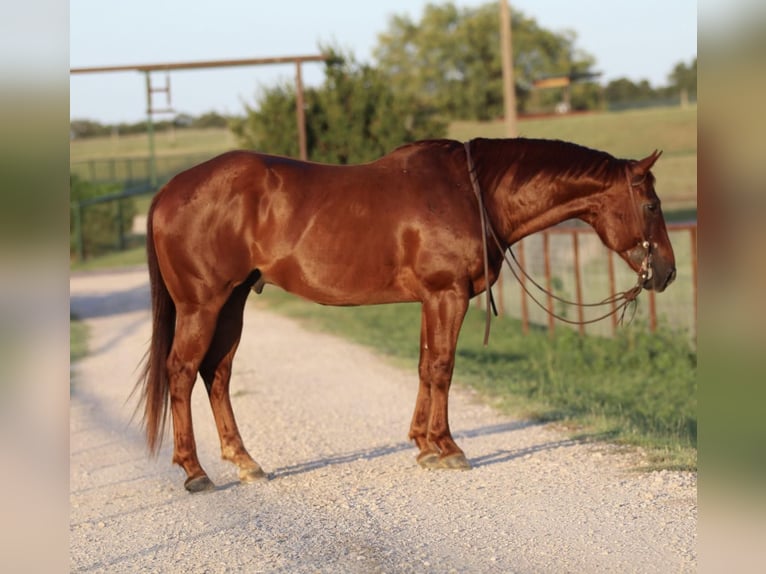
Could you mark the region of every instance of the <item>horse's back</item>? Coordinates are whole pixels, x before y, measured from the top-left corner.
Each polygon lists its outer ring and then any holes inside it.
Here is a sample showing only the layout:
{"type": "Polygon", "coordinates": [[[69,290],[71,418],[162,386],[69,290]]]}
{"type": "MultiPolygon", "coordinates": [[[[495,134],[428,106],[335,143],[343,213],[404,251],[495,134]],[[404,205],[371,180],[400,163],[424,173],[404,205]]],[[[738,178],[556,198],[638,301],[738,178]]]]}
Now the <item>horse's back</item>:
{"type": "Polygon", "coordinates": [[[475,211],[460,143],[444,139],[402,146],[386,156],[366,164],[340,166],[308,162],[277,156],[245,151],[228,152],[177,175],[162,191],[155,202],[155,221],[169,237],[186,237],[187,247],[173,246],[175,262],[166,256],[166,265],[185,265],[191,274],[214,274],[220,282],[243,282],[253,269],[259,269],[265,282],[272,283],[315,301],[330,304],[361,304],[418,299],[427,270],[447,262],[461,264],[455,258],[464,256],[465,247],[451,251],[450,245],[463,238],[475,239],[475,211]],[[204,265],[216,267],[214,271],[201,270],[204,265]]]}

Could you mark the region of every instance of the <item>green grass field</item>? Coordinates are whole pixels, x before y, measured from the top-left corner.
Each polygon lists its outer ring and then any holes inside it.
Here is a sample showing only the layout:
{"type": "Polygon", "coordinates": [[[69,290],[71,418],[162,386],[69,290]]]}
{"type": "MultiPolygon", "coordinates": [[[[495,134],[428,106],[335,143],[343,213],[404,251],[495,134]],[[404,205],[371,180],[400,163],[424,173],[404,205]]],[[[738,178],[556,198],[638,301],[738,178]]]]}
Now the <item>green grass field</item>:
{"type": "MultiPolygon", "coordinates": [[[[155,146],[157,155],[162,156],[178,154],[187,154],[208,153],[212,155],[236,147],[236,138],[229,129],[178,129],[173,132],[155,133],[155,146]]],[[[70,162],[117,157],[147,157],[149,146],[147,134],[132,134],[119,136],[79,139],[70,142],[70,162]]]]}

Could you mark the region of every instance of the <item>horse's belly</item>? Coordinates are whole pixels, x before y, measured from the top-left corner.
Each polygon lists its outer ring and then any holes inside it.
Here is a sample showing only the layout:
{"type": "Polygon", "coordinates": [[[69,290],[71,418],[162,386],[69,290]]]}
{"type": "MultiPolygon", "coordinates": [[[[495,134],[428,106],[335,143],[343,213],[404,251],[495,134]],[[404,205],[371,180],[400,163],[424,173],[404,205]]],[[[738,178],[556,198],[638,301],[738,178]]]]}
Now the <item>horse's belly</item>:
{"type": "Polygon", "coordinates": [[[328,305],[347,306],[401,302],[417,300],[415,294],[402,279],[409,274],[389,265],[371,265],[369,261],[363,262],[348,260],[329,263],[325,261],[300,258],[293,254],[261,269],[264,281],[278,286],[289,292],[318,303],[328,305]]]}

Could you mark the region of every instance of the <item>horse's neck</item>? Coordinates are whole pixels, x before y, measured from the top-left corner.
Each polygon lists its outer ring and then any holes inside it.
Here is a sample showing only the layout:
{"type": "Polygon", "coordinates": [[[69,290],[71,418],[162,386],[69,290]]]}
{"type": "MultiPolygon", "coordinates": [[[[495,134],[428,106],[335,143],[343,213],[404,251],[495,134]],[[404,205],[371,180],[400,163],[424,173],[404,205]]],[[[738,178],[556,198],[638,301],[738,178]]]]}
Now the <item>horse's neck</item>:
{"type": "Polygon", "coordinates": [[[487,209],[498,234],[510,245],[527,236],[555,225],[566,220],[579,217],[587,210],[592,197],[592,191],[576,185],[550,182],[547,186],[544,182],[533,181],[514,189],[507,178],[502,178],[494,188],[488,191],[487,209]]]}

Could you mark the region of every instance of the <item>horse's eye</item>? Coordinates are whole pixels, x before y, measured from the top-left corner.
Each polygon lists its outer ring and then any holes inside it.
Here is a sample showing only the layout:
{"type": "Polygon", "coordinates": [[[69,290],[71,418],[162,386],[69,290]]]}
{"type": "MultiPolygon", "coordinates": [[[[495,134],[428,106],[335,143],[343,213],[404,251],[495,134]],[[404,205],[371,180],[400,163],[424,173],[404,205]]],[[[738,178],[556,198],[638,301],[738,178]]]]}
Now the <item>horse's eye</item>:
{"type": "Polygon", "coordinates": [[[648,212],[653,213],[657,212],[659,208],[659,204],[655,202],[651,203],[645,204],[645,208],[648,212]]]}

